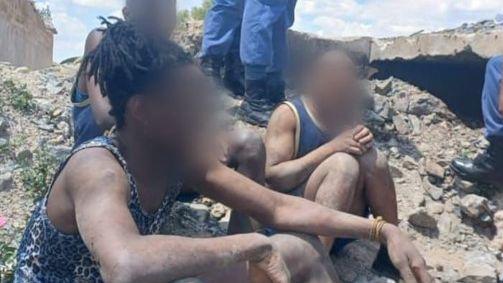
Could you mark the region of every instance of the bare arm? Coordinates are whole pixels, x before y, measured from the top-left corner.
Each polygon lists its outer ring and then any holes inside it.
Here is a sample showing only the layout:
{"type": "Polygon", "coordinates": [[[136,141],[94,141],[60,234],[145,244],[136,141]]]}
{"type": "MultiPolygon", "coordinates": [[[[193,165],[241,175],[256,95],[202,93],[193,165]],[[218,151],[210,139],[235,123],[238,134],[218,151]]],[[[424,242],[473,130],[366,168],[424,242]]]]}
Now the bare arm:
{"type": "Polygon", "coordinates": [[[292,231],[318,235],[360,239],[368,237],[372,222],[367,219],[329,209],[307,200],[268,190],[223,165],[217,165],[207,175],[203,185],[203,194],[208,196],[253,217],[263,224],[287,231],[292,231]]]}
{"type": "MultiPolygon", "coordinates": [[[[114,118],[110,114],[111,107],[108,98],[103,96],[99,87],[95,82],[94,77],[88,77],[87,75],[83,74],[80,79],[81,79],[85,82],[84,88],[89,96],[90,101],[90,105],[93,113],[93,116],[98,126],[104,131],[108,130],[114,126],[115,124],[114,118]]],[[[96,49],[100,42],[103,36],[102,32],[97,30],[93,30],[87,37],[86,42],[84,56],[88,55],[91,52],[96,49]]]]}
{"type": "MultiPolygon", "coordinates": [[[[372,220],[332,210],[304,199],[290,196],[269,190],[259,185],[230,169],[220,164],[216,164],[206,175],[203,186],[203,193],[208,196],[253,217],[263,224],[272,226],[283,231],[303,232],[308,234],[360,239],[367,239],[372,228],[372,220]]],[[[395,265],[400,271],[406,282],[422,282],[431,282],[427,272],[424,260],[408,238],[400,232],[398,228],[390,224],[385,224],[381,234],[381,242],[387,245],[392,259],[395,265]]]]}
{"type": "Polygon", "coordinates": [[[351,140],[352,137],[336,139],[314,150],[301,158],[294,159],[296,126],[296,121],[294,113],[290,110],[288,106],[284,105],[279,107],[273,114],[270,120],[267,132],[266,139],[267,160],[266,173],[267,180],[271,187],[281,192],[287,192],[303,184],[317,167],[330,156],[337,152],[344,151],[352,145],[355,154],[361,154],[361,148],[356,141],[351,140]]]}
{"type": "Polygon", "coordinates": [[[268,239],[258,234],[249,234],[213,239],[194,239],[171,236],[144,236],[140,235],[128,209],[129,187],[126,176],[111,155],[101,149],[86,150],[85,155],[79,154],[75,155],[67,166],[68,173],[64,176],[70,176],[65,186],[70,188],[70,194],[74,204],[76,220],[79,232],[87,246],[100,263],[102,275],[106,282],[170,282],[177,279],[195,276],[240,262],[258,260],[272,249],[268,239]],[[109,168],[102,170],[94,170],[88,168],[109,168]]]}

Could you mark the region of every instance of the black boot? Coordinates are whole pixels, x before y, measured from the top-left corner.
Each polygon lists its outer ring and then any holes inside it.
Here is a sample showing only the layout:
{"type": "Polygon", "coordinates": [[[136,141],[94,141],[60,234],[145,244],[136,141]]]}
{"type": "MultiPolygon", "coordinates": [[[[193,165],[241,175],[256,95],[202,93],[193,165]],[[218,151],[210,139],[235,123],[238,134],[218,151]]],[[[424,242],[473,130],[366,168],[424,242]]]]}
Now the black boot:
{"type": "Polygon", "coordinates": [[[221,71],[223,64],[223,59],[217,56],[207,56],[202,58],[201,65],[202,70],[205,74],[213,79],[217,85],[221,85],[222,82],[221,71]]]}
{"type": "Polygon", "coordinates": [[[229,55],[225,58],[224,65],[225,69],[224,73],[223,82],[224,86],[232,92],[235,97],[243,97],[245,93],[244,72],[244,67],[241,62],[239,55],[234,53],[229,55]]]}
{"type": "Polygon", "coordinates": [[[246,91],[245,98],[239,110],[238,111],[238,115],[245,121],[251,124],[261,126],[263,127],[268,125],[267,124],[274,108],[276,106],[266,99],[267,91],[267,80],[263,79],[265,80],[246,81],[246,91]]]}
{"type": "Polygon", "coordinates": [[[387,278],[393,279],[397,282],[400,278],[400,273],[394,266],[389,256],[387,248],[385,246],[381,245],[381,246],[376,257],[372,266],[372,270],[380,276],[383,276],[387,278]]]}
{"type": "Polygon", "coordinates": [[[274,74],[269,74],[268,76],[267,89],[267,96],[271,103],[277,105],[284,101],[285,101],[285,92],[286,86],[285,82],[280,75],[274,74]]]}
{"type": "Polygon", "coordinates": [[[478,156],[473,160],[466,158],[459,158],[453,161],[451,165],[452,170],[461,178],[468,181],[489,184],[498,187],[503,187],[503,138],[494,138],[490,140],[490,145],[486,151],[478,156]]]}

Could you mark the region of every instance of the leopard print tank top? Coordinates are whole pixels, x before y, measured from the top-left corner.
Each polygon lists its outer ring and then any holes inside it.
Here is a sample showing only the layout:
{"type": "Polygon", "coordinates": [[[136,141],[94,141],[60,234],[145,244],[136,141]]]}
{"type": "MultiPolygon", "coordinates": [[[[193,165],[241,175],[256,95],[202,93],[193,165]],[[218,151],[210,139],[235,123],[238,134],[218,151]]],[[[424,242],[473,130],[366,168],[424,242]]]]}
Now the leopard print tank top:
{"type": "MultiPolygon", "coordinates": [[[[56,283],[69,282],[103,282],[99,270],[98,262],[93,257],[80,236],[63,234],[56,229],[47,215],[47,201],[50,189],[47,194],[36,207],[28,224],[20,244],[17,257],[18,265],[16,269],[14,282],[18,283],[25,282],[52,282],[56,283]]],[[[158,234],[168,216],[181,188],[181,182],[177,181],[173,182],[160,208],[153,214],[146,213],[141,207],[135,180],[128,170],[126,163],[112,139],[105,137],[99,137],[76,148],[62,164],[54,177],[55,180],[70,158],[77,152],[90,148],[104,148],[110,151],[116,158],[126,173],[130,186],[130,200],[128,205],[132,216],[141,234],[145,235],[158,234]]]]}

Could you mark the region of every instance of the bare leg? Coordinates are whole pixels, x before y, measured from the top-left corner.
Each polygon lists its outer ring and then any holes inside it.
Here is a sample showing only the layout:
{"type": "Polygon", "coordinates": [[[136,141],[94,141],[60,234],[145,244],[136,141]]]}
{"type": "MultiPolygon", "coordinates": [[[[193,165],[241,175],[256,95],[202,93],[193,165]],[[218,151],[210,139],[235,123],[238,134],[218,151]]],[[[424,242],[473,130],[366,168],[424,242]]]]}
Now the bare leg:
{"type": "MultiPolygon", "coordinates": [[[[241,130],[230,133],[228,148],[229,165],[235,168],[238,172],[260,184],[265,184],[265,170],[266,156],[264,143],[261,138],[257,133],[247,130],[241,130]]],[[[233,209],[229,223],[229,228],[228,235],[250,232],[254,231],[255,226],[257,226],[251,218],[233,209]]]]}
{"type": "Polygon", "coordinates": [[[394,182],[391,176],[386,157],[375,148],[360,158],[360,162],[364,179],[365,195],[366,201],[370,207],[374,216],[382,216],[387,222],[398,225],[397,200],[394,182]]]}
{"type": "MultiPolygon", "coordinates": [[[[300,234],[280,234],[270,237],[275,247],[281,254],[290,272],[293,283],[324,283],[339,282],[336,272],[328,255],[317,237],[300,234]]],[[[199,279],[192,279],[191,283],[211,283],[236,282],[267,283],[271,282],[266,275],[262,271],[247,267],[246,264],[240,264],[223,270],[218,270],[213,273],[200,276],[199,279]]]]}
{"type": "MultiPolygon", "coordinates": [[[[373,215],[382,217],[388,222],[398,225],[397,204],[396,192],[393,180],[391,176],[386,157],[376,149],[373,149],[360,158],[360,163],[365,186],[365,198],[367,203],[370,207],[373,215]]],[[[372,267],[380,275],[396,279],[399,279],[399,273],[393,265],[390,259],[386,246],[381,246],[372,267]]]]}
{"type": "MultiPolygon", "coordinates": [[[[360,215],[364,214],[366,205],[364,200],[363,183],[360,172],[360,164],[353,156],[343,153],[338,153],[333,155],[321,164],[312,174],[307,183],[305,193],[306,198],[327,207],[337,210],[353,214],[360,215]]],[[[320,237],[323,244],[330,250],[334,242],[334,237],[320,237]]]]}

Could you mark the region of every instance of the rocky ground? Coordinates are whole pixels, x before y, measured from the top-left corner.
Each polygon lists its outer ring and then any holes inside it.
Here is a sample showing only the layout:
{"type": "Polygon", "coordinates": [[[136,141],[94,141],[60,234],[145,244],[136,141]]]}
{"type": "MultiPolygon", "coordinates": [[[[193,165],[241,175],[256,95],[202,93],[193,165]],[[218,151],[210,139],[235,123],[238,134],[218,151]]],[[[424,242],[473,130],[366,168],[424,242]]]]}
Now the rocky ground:
{"type": "MultiPolygon", "coordinates": [[[[497,282],[503,267],[501,250],[503,246],[503,194],[496,190],[456,179],[448,167],[451,160],[460,155],[473,156],[487,145],[480,129],[470,129],[452,114],[441,101],[430,94],[399,80],[391,78],[387,81],[368,81],[368,90],[371,97],[366,115],[368,123],[377,136],[377,146],[388,155],[397,187],[401,228],[409,233],[425,257],[433,275],[441,282],[497,282]]],[[[15,263],[13,256],[35,200],[41,196],[58,162],[64,158],[69,151],[72,143],[71,108],[69,93],[77,66],[74,62],[37,71],[14,67],[0,63],[0,281],[5,280],[15,263]]],[[[178,203],[172,215],[178,218],[171,227],[165,227],[165,231],[182,235],[207,237],[224,234],[230,210],[222,205],[206,198],[201,198],[192,203],[178,203]]],[[[369,268],[377,247],[365,241],[360,241],[348,246],[339,256],[334,257],[335,265],[345,282],[390,282],[371,273],[369,268]]],[[[182,43],[196,55],[201,36],[192,34],[183,38],[182,43]]],[[[238,121],[237,126],[248,126],[238,121]]]]}

